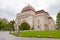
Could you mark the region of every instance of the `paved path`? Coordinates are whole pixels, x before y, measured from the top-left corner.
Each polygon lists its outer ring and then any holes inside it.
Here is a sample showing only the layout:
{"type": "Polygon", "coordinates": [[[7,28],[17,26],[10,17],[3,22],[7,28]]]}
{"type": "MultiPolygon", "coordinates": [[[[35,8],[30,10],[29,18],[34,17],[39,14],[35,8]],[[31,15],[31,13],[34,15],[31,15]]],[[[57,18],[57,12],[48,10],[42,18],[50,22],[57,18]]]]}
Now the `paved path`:
{"type": "Polygon", "coordinates": [[[60,40],[60,39],[56,39],[46,38],[31,38],[19,37],[14,36],[10,34],[8,33],[10,32],[0,32],[0,40],[60,40]]]}

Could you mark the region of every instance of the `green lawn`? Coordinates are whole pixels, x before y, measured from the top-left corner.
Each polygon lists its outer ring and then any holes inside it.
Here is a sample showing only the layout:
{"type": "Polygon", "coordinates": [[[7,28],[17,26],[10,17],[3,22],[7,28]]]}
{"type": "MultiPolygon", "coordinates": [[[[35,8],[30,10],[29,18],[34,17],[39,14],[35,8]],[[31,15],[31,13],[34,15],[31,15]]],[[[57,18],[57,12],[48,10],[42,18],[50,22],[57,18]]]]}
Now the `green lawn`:
{"type": "MultiPolygon", "coordinates": [[[[60,38],[60,30],[48,30],[50,31],[46,30],[44,31],[20,31],[20,36],[25,37],[35,37],[48,38],[48,37],[55,38],[60,38]]],[[[17,35],[17,32],[14,32],[10,34],[17,35]]]]}

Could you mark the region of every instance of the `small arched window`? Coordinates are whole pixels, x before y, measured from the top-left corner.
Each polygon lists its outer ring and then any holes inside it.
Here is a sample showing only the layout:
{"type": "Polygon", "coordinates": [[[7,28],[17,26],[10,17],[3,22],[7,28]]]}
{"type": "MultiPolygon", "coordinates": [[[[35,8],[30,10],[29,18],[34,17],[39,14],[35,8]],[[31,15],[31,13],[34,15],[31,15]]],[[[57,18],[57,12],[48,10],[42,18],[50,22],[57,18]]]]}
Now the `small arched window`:
{"type": "Polygon", "coordinates": [[[38,28],[41,28],[39,26],[38,24],[38,28]]]}

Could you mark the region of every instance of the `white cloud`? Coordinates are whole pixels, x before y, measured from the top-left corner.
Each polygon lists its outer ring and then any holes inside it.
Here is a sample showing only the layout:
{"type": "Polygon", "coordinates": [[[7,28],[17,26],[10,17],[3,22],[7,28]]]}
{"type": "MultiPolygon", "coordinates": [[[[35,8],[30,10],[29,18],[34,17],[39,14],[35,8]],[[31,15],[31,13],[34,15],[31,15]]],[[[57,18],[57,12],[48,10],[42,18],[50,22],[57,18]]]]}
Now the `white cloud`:
{"type": "Polygon", "coordinates": [[[60,6],[57,4],[60,4],[60,0],[56,1],[58,0],[0,0],[0,16],[3,17],[8,18],[6,19],[11,20],[15,19],[17,13],[20,12],[21,12],[22,8],[26,6],[27,4],[28,6],[28,3],[33,6],[36,10],[39,10],[44,9],[45,10],[53,16],[54,16],[54,19],[56,19],[55,16],[57,12],[58,10],[59,12],[60,6]],[[52,11],[52,9],[53,9],[53,10],[52,11]],[[53,13],[53,14],[52,15],[52,13],[53,13]]]}

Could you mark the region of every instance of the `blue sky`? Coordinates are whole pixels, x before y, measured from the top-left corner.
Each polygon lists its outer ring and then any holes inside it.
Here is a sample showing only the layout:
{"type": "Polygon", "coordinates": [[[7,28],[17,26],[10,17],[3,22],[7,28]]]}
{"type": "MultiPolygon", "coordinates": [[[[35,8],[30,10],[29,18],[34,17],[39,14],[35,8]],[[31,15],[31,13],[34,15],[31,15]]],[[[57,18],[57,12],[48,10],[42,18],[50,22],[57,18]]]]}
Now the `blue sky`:
{"type": "Polygon", "coordinates": [[[43,9],[49,13],[53,18],[55,20],[56,20],[56,16],[57,14],[60,10],[60,0],[0,0],[0,16],[1,18],[5,18],[9,20],[9,21],[15,19],[16,18],[16,14],[20,12],[21,12],[21,11],[24,7],[28,5],[28,3],[32,6],[37,10],[39,10],[43,9]]]}

